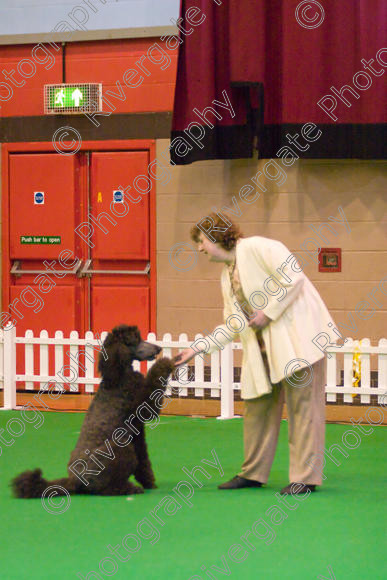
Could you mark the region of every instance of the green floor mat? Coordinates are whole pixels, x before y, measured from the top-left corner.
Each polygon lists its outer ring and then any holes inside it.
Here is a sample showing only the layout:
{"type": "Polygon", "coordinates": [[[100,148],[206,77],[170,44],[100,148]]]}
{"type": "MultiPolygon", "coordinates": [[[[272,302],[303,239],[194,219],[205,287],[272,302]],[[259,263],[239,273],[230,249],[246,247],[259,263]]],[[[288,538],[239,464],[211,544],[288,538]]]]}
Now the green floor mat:
{"type": "MultiPolygon", "coordinates": [[[[32,579],[49,580],[116,578],[181,580],[232,577],[245,579],[266,578],[271,580],[346,579],[379,580],[387,577],[383,554],[385,549],[385,442],[387,430],[375,425],[371,434],[360,434],[361,442],[356,449],[345,449],[341,436],[354,427],[346,425],[327,425],[326,448],[337,442],[346,452],[348,457],[336,452],[338,466],[328,459],[322,489],[300,501],[293,498],[282,503],[275,494],[288,482],[287,423],[282,422],[277,452],[268,484],[265,488],[233,491],[219,491],[216,485],[227,480],[239,471],[243,455],[242,419],[224,421],[178,417],[163,417],[155,429],[147,428],[147,439],[158,488],[141,495],[121,497],[75,496],[69,498],[54,498],[46,510],[40,500],[17,500],[12,497],[8,481],[23,470],[41,467],[47,480],[66,476],[66,465],[79,433],[84,414],[44,413],[44,425],[35,430],[33,423],[24,423],[25,432],[19,435],[20,421],[11,423],[12,436],[1,430],[0,455],[1,486],[0,491],[2,529],[0,580],[32,579]],[[197,466],[203,468],[194,472],[196,484],[187,473],[197,466]]],[[[10,418],[20,418],[20,413],[1,411],[0,428],[4,429],[10,418]]]]}

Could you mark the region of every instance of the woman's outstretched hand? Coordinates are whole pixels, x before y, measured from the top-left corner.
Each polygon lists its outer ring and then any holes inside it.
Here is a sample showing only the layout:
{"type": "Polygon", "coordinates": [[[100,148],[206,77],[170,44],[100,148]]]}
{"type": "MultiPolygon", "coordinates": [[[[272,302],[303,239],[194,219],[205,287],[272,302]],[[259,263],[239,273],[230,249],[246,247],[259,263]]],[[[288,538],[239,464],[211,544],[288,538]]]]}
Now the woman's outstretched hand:
{"type": "Polygon", "coordinates": [[[186,349],[185,349],[176,356],[173,360],[175,366],[179,366],[186,363],[194,357],[194,356],[199,353],[190,347],[186,349]]]}
{"type": "Polygon", "coordinates": [[[254,313],[255,314],[253,318],[251,318],[248,325],[254,329],[261,329],[268,325],[271,321],[271,319],[265,315],[262,311],[259,310],[254,313]]]}

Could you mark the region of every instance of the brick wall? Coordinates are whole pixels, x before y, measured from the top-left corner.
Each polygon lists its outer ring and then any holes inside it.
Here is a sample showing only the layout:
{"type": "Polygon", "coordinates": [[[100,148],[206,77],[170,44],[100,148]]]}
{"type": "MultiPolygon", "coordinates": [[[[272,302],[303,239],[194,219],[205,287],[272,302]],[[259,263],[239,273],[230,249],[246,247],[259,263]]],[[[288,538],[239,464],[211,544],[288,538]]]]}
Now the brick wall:
{"type": "MultiPolygon", "coordinates": [[[[157,205],[158,298],[157,317],[158,334],[171,332],[173,336],[185,331],[191,338],[195,333],[210,331],[222,320],[222,299],[219,280],[222,265],[209,263],[207,256],[199,256],[196,266],[191,271],[177,271],[168,260],[168,249],[178,242],[189,241],[189,230],[192,225],[211,211],[212,207],[232,206],[232,195],[237,197],[242,215],[234,219],[241,225],[245,235],[260,235],[280,240],[292,251],[298,251],[307,238],[319,239],[309,225],[320,226],[330,216],[340,218],[339,206],[341,206],[349,223],[350,232],[341,224],[329,222],[335,228],[337,235],[326,229],[321,232],[330,242],[321,242],[322,247],[340,247],[342,251],[342,273],[319,273],[317,265],[309,260],[304,271],[317,288],[337,323],[351,324],[350,313],[357,326],[356,332],[347,331],[346,335],[355,338],[369,337],[374,341],[387,335],[387,296],[379,290],[373,295],[381,307],[370,302],[361,316],[355,312],[356,305],[365,298],[387,273],[386,217],[386,171],[383,162],[367,162],[352,160],[301,160],[287,170],[286,180],[281,186],[270,180],[260,180],[268,190],[249,206],[239,200],[238,193],[243,185],[251,183],[251,179],[266,162],[265,160],[204,161],[187,166],[170,167],[171,180],[165,185],[158,184],[157,205]]],[[[159,140],[158,155],[168,147],[168,140],[159,140]]],[[[184,260],[191,254],[185,253],[184,260]]]]}

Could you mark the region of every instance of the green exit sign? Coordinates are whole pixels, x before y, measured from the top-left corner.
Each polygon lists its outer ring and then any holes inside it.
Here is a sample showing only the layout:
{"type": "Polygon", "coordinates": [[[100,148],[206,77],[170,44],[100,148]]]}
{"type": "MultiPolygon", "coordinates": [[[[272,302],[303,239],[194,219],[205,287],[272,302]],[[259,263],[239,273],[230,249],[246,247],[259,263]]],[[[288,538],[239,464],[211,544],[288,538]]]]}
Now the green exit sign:
{"type": "Polygon", "coordinates": [[[102,84],[96,83],[78,83],[74,84],[52,84],[44,86],[44,104],[45,114],[75,114],[90,113],[102,111],[102,84]]]}

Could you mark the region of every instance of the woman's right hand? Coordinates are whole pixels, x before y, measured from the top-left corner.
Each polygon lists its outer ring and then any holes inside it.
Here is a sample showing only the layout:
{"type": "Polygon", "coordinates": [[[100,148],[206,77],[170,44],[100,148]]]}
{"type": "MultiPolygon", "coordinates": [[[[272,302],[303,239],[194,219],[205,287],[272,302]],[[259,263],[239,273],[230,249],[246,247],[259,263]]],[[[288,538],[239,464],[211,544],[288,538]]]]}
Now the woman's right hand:
{"type": "Polygon", "coordinates": [[[190,346],[189,348],[185,349],[179,353],[176,357],[174,357],[173,361],[176,367],[186,363],[190,360],[195,357],[198,352],[192,348],[190,346]]]}

